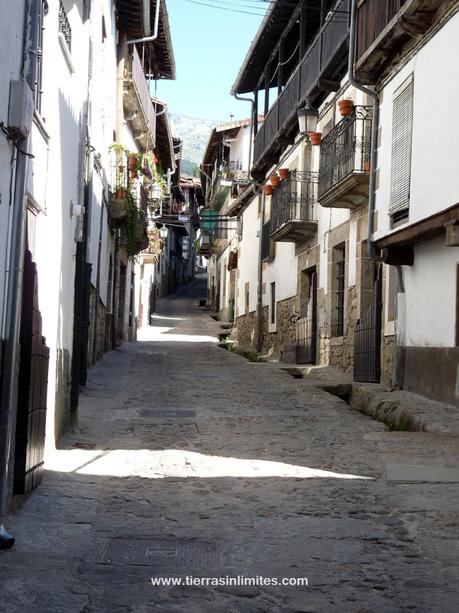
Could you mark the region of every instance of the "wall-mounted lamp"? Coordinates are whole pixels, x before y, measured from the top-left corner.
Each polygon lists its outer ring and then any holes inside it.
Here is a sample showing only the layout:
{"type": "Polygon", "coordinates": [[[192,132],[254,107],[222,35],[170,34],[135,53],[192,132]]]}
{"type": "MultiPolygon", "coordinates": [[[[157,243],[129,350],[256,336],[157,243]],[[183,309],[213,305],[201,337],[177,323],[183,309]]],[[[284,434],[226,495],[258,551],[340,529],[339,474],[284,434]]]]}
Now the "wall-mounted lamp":
{"type": "Polygon", "coordinates": [[[315,132],[317,126],[318,120],[318,111],[307,103],[306,103],[304,107],[297,110],[297,114],[299,126],[299,130],[301,134],[306,134],[311,132],[315,132]]]}
{"type": "Polygon", "coordinates": [[[161,239],[166,239],[168,235],[168,231],[169,232],[167,227],[163,225],[163,226],[160,227],[159,231],[159,235],[161,239]]]}

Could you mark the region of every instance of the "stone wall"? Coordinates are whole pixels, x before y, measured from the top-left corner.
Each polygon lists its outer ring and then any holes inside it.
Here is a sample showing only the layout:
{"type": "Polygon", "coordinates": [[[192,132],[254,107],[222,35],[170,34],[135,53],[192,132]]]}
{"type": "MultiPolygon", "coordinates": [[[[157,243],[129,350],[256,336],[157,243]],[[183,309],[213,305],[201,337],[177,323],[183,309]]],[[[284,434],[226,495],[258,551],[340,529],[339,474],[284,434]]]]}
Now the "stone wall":
{"type": "Polygon", "coordinates": [[[297,297],[295,296],[277,303],[277,308],[276,319],[277,323],[276,332],[269,332],[269,310],[267,306],[263,308],[263,335],[262,354],[275,357],[279,357],[281,351],[284,345],[293,345],[296,341],[296,333],[295,324],[290,321],[291,316],[296,313],[297,297]]]}
{"type": "Polygon", "coordinates": [[[56,366],[55,399],[55,412],[54,414],[55,426],[54,430],[55,434],[55,441],[57,442],[63,433],[76,425],[76,415],[70,411],[71,374],[71,359],[70,352],[66,349],[57,349],[56,366]]]}
{"type": "Polygon", "coordinates": [[[382,335],[381,352],[381,382],[384,384],[389,385],[393,383],[394,379],[394,370],[395,348],[395,335],[387,336],[382,335]]]}
{"type": "Polygon", "coordinates": [[[346,289],[345,296],[345,305],[344,334],[342,337],[330,338],[329,361],[330,365],[339,368],[345,372],[352,373],[353,369],[354,355],[354,333],[358,315],[358,303],[356,286],[346,289]]]}
{"type": "Polygon", "coordinates": [[[254,311],[246,315],[242,315],[236,319],[237,341],[239,347],[246,350],[256,350],[256,315],[254,311]]]}

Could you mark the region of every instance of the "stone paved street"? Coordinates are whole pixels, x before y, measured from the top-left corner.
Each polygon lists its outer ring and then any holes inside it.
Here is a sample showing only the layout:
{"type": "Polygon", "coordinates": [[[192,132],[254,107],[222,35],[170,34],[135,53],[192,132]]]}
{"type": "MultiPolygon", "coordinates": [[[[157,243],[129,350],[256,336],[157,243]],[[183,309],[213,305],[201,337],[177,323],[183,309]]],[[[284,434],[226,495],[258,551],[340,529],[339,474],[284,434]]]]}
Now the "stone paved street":
{"type": "Polygon", "coordinates": [[[456,435],[387,431],[384,425],[351,410],[344,401],[321,390],[315,380],[295,379],[275,364],[252,363],[215,345],[219,325],[196,305],[206,288],[199,280],[170,299],[160,301],[154,327],[140,340],[109,354],[92,369],[80,403],[79,429],[62,440],[60,447],[48,460],[45,481],[8,522],[17,542],[13,550],[0,553],[0,611],[37,613],[160,612],[170,613],[267,612],[456,612],[459,608],[459,483],[459,449],[456,435]],[[181,586],[153,587],[151,577],[188,575],[207,577],[307,577],[310,585],[299,587],[181,586]]]}

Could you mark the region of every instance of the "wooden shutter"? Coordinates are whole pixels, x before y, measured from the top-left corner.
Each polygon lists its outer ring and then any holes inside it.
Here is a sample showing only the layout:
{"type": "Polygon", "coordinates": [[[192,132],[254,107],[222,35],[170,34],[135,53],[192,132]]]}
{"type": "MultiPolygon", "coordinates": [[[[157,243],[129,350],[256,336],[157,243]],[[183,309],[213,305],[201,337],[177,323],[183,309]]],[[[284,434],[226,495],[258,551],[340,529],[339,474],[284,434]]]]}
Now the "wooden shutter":
{"type": "Polygon", "coordinates": [[[389,212],[392,214],[409,208],[410,194],[411,170],[412,140],[413,114],[413,100],[414,84],[411,77],[395,94],[393,106],[392,141],[391,174],[390,203],[389,212]]]}

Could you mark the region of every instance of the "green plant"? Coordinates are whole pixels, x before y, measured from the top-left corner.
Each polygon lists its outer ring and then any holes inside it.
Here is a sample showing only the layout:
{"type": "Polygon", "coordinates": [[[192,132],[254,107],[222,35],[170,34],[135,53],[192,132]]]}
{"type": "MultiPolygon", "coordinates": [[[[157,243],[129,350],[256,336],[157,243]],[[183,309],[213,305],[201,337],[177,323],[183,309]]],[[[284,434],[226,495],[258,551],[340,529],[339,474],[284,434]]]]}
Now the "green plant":
{"type": "Polygon", "coordinates": [[[137,205],[136,198],[132,191],[133,190],[128,190],[126,198],[127,203],[128,213],[125,223],[125,248],[128,256],[132,257],[138,253],[138,225],[141,213],[137,205]]]}
{"type": "Polygon", "coordinates": [[[124,153],[125,149],[120,143],[114,142],[109,146],[109,150],[113,150],[117,155],[124,153]]]}

